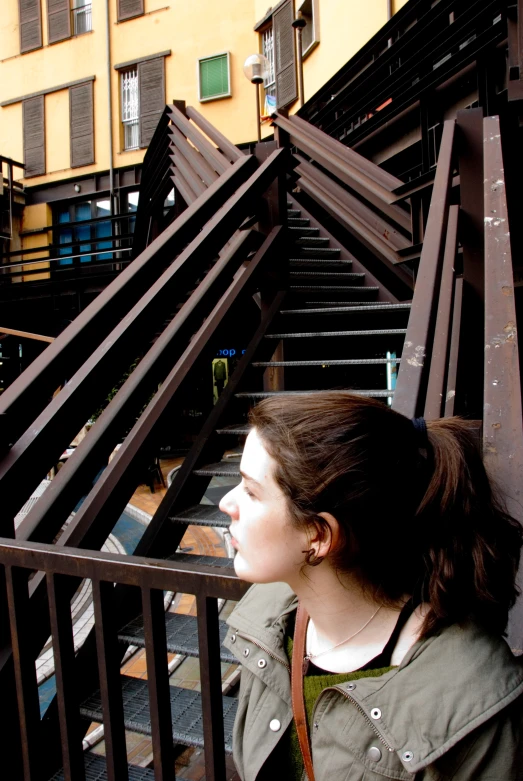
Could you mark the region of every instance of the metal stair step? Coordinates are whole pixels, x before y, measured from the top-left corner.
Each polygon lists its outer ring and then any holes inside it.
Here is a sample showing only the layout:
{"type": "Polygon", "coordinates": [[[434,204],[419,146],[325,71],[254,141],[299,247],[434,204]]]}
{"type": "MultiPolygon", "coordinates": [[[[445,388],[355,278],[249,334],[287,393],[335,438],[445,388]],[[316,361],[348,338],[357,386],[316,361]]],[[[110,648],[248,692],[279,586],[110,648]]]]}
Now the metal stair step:
{"type": "MultiPolygon", "coordinates": [[[[189,746],[203,747],[203,720],[201,694],[193,690],[170,686],[172,733],[174,742],[189,746]]],[[[140,734],[151,735],[151,727],[147,681],[123,675],[121,677],[124,708],[124,721],[126,729],[140,734]]],[[[232,732],[238,699],[223,695],[224,732],[225,736],[225,751],[232,754],[232,732]]],[[[82,716],[97,722],[103,722],[102,705],[100,691],[96,691],[81,704],[80,711],[82,716]]]]}
{"type": "Polygon", "coordinates": [[[292,361],[257,362],[252,364],[253,367],[287,367],[328,366],[359,365],[375,365],[400,364],[400,358],[393,359],[381,358],[375,359],[336,359],[314,360],[292,361]]]}
{"type": "Polygon", "coordinates": [[[176,553],[167,558],[169,561],[200,566],[216,567],[234,569],[233,564],[233,559],[226,557],[217,557],[186,553],[176,553]]]}
{"type": "MultiPolygon", "coordinates": [[[[186,656],[199,657],[198,629],[197,617],[176,613],[165,613],[167,649],[171,653],[178,653],[186,656]]],[[[143,619],[141,615],[121,629],[118,635],[122,641],[141,648],[145,648],[145,640],[143,619]]],[[[233,663],[237,661],[233,654],[221,644],[220,647],[220,657],[223,662],[233,663]]],[[[219,620],[220,643],[223,643],[228,628],[226,622],[219,620]]]]}
{"type": "Polygon", "coordinates": [[[406,335],[407,328],[403,329],[377,329],[365,330],[343,331],[306,332],[271,334],[267,334],[264,338],[271,339],[304,338],[325,337],[345,337],[368,336],[397,335],[406,335]]]}
{"type": "MultiPolygon", "coordinates": [[[[312,248],[327,248],[330,240],[326,237],[322,237],[311,235],[307,235],[305,236],[300,236],[295,239],[294,242],[296,246],[312,248]]],[[[307,230],[305,229],[289,229],[292,230],[307,230]]],[[[319,230],[317,229],[309,229],[312,230],[319,230]]]]}
{"type": "Polygon", "coordinates": [[[308,245],[310,246],[301,245],[296,240],[294,249],[298,251],[296,254],[301,258],[319,258],[317,259],[326,258],[338,258],[341,252],[339,248],[324,246],[308,245]]]}
{"type": "Polygon", "coordinates": [[[219,435],[233,435],[240,436],[249,434],[250,428],[247,423],[242,423],[240,424],[234,424],[223,428],[217,429],[215,433],[219,435]]]}
{"type": "MultiPolygon", "coordinates": [[[[84,753],[85,781],[107,781],[109,779],[105,757],[92,753],[84,753]]],[[[154,769],[152,769],[129,765],[128,768],[128,777],[129,781],[154,781],[155,777],[154,769]]],[[[63,769],[52,776],[48,781],[64,781],[65,777],[63,769]]],[[[177,781],[185,781],[181,777],[177,776],[177,781]]]]}
{"type": "Polygon", "coordinates": [[[300,217],[302,211],[298,209],[294,209],[289,207],[287,210],[287,214],[288,218],[296,218],[300,217]]]}
{"type": "Polygon", "coordinates": [[[169,520],[175,522],[196,525],[226,528],[230,525],[230,517],[221,512],[217,506],[213,505],[206,505],[200,504],[169,516],[169,520]]]}
{"type": "Polygon", "coordinates": [[[351,306],[346,305],[340,306],[327,306],[319,308],[306,308],[298,309],[280,310],[280,314],[285,315],[308,314],[320,314],[341,313],[354,312],[377,311],[387,311],[410,310],[412,304],[383,304],[385,303],[363,305],[357,301],[357,305],[351,306]]]}
{"type": "MultiPolygon", "coordinates": [[[[324,392],[325,391],[305,390],[295,390],[293,391],[261,391],[243,392],[234,395],[239,398],[253,398],[262,399],[277,396],[288,396],[305,395],[324,392]]],[[[373,390],[351,389],[345,389],[337,392],[353,395],[375,398],[384,398],[393,397],[395,391],[380,389],[373,390]]]]}
{"type": "Polygon", "coordinates": [[[193,471],[193,474],[200,476],[223,476],[240,477],[239,467],[240,463],[239,461],[232,461],[225,462],[225,461],[213,464],[207,465],[193,471]]]}
{"type": "MultiPolygon", "coordinates": [[[[315,240],[319,239],[319,228],[309,227],[304,227],[289,225],[290,237],[294,239],[300,238],[315,239],[315,240]]],[[[329,239],[325,239],[328,245],[329,239]]]]}
{"type": "Polygon", "coordinates": [[[291,268],[299,267],[304,268],[316,267],[320,269],[325,268],[348,268],[352,267],[353,260],[347,259],[312,258],[311,258],[291,258],[289,261],[291,268]]]}
{"type": "Polygon", "coordinates": [[[288,219],[288,223],[289,227],[310,227],[310,219],[308,218],[293,217],[289,216],[288,219]]]}
{"type": "Polygon", "coordinates": [[[327,281],[332,280],[341,281],[345,280],[354,282],[359,280],[363,282],[365,278],[365,273],[361,272],[345,272],[321,270],[312,271],[308,270],[301,270],[299,271],[290,271],[288,275],[292,278],[310,278],[308,277],[325,279],[327,281]]]}
{"type": "Polygon", "coordinates": [[[289,290],[300,294],[303,293],[312,293],[316,292],[321,293],[326,293],[330,291],[337,293],[344,292],[359,293],[364,292],[375,293],[379,292],[379,288],[376,286],[353,286],[331,285],[312,285],[290,285],[289,290]]]}

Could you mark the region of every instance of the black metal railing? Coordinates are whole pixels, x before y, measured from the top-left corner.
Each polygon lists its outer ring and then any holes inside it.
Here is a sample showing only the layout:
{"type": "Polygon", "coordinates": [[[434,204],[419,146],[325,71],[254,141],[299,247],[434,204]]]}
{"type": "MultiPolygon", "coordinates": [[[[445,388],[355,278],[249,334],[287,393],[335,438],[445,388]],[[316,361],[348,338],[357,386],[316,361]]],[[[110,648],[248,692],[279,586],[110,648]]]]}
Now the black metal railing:
{"type": "Polygon", "coordinates": [[[2,248],[2,239],[8,240],[12,238],[13,230],[12,224],[13,218],[14,197],[16,193],[23,194],[23,185],[16,181],[15,176],[15,168],[23,172],[25,165],[15,161],[10,158],[0,156],[0,259],[2,248]],[[4,168],[6,175],[4,178],[4,168]]]}
{"type": "Polygon", "coordinates": [[[85,781],[83,737],[90,723],[79,712],[85,693],[83,683],[93,673],[79,666],[80,660],[75,655],[69,594],[75,591],[82,578],[91,583],[94,606],[94,631],[98,665],[96,685],[102,702],[107,777],[121,781],[129,777],[125,735],[125,718],[119,667],[125,650],[118,640],[118,632],[122,627],[120,604],[123,587],[133,587],[138,610],[143,613],[150,717],[155,778],[165,781],[175,778],[172,724],[163,592],[172,591],[194,595],[196,599],[201,686],[201,707],[206,776],[209,781],[225,779],[225,757],[218,615],[218,599],[238,600],[248,587],[230,569],[205,567],[146,558],[0,539],[0,560],[5,576],[22,753],[24,779],[42,778],[57,769],[52,764],[45,770],[48,761],[45,731],[40,715],[35,665],[27,635],[28,578],[35,573],[45,577],[48,599],[46,622],[50,629],[54,656],[61,751],[54,761],[62,765],[64,781],[85,781]]]}

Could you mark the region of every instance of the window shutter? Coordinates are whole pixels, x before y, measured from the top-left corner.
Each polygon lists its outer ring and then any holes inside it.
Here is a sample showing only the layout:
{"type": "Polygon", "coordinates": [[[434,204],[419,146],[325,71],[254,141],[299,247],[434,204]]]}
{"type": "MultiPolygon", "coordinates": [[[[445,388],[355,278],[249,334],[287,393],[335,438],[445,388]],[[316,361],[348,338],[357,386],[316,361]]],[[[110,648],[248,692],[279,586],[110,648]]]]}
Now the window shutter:
{"type": "Polygon", "coordinates": [[[283,108],[297,99],[297,86],[294,29],[292,28],[293,14],[292,0],[286,0],[273,15],[273,24],[275,51],[276,100],[278,109],[283,108]]]}
{"type": "Polygon", "coordinates": [[[95,162],[94,157],[93,106],[93,97],[92,82],[69,88],[70,116],[70,133],[71,167],[77,167],[91,164],[95,162]]]}
{"type": "Polygon", "coordinates": [[[19,0],[20,39],[21,49],[22,53],[30,51],[34,49],[42,47],[42,33],[40,0],[19,0]]]}
{"type": "Polygon", "coordinates": [[[228,61],[227,54],[226,54],[200,61],[200,100],[204,100],[210,98],[224,95],[228,95],[230,91],[229,84],[228,61]]]}
{"type": "Polygon", "coordinates": [[[122,21],[140,15],[144,13],[144,0],[117,0],[118,8],[118,21],[122,21]]]}
{"type": "Polygon", "coordinates": [[[69,5],[71,0],[47,0],[48,18],[48,25],[49,43],[55,43],[71,37],[70,11],[69,5]]]}
{"type": "Polygon", "coordinates": [[[139,121],[140,137],[140,147],[146,147],[150,142],[165,106],[164,65],[164,57],[143,62],[138,64],[139,97],[140,113],[139,121]]]}
{"type": "Polygon", "coordinates": [[[44,96],[40,96],[23,101],[23,131],[24,151],[25,177],[35,176],[45,174],[45,143],[44,110],[44,96]]]}

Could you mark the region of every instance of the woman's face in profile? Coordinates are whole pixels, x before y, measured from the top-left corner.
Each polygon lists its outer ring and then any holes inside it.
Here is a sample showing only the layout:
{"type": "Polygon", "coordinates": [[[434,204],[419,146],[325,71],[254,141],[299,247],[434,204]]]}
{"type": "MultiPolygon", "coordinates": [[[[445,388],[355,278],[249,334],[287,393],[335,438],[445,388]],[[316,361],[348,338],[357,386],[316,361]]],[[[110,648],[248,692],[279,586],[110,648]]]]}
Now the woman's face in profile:
{"type": "Polygon", "coordinates": [[[304,553],[309,547],[306,533],[295,528],[291,521],[284,495],[274,479],[275,462],[267,452],[255,429],[247,437],[240,466],[242,482],[222,498],[220,505],[220,510],[231,517],[230,531],[233,545],[237,551],[234,561],[235,571],[240,578],[246,581],[256,583],[285,582],[291,585],[299,575],[304,559],[304,553]]]}

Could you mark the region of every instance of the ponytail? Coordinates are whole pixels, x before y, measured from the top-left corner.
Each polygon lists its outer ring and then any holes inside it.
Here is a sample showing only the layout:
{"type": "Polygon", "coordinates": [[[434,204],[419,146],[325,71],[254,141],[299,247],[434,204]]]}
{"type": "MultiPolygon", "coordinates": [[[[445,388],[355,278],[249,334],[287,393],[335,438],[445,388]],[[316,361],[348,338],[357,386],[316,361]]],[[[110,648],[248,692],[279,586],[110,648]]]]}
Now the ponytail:
{"type": "Polygon", "coordinates": [[[443,625],[474,619],[488,631],[502,635],[507,624],[509,608],[514,604],[518,592],[515,584],[522,541],[522,526],[509,516],[502,500],[488,477],[469,423],[456,418],[427,421],[428,449],[427,454],[431,473],[427,488],[416,514],[418,522],[426,531],[424,560],[425,572],[419,590],[418,598],[429,605],[423,628],[423,634],[430,634],[443,625]]]}

